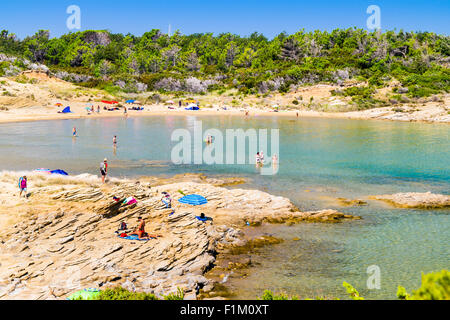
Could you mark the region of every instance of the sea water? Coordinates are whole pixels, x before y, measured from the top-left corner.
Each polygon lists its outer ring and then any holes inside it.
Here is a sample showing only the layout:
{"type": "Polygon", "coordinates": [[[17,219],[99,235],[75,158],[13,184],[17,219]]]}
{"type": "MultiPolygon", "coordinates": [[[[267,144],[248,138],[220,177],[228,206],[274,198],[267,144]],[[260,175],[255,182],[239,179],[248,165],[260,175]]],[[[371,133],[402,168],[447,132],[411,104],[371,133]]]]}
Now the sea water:
{"type": "Polygon", "coordinates": [[[259,227],[258,233],[267,233],[284,239],[283,244],[265,248],[252,257],[254,265],[246,279],[229,278],[228,283],[241,299],[254,299],[262,294],[265,289],[299,295],[304,298],[321,295],[340,298],[346,297],[342,281],[350,282],[367,298],[395,299],[397,286],[401,285],[412,291],[420,285],[421,273],[449,268],[450,254],[449,209],[433,210],[400,209],[375,201],[367,200],[367,196],[403,192],[429,192],[450,194],[450,126],[443,124],[390,122],[370,120],[359,120],[265,116],[190,116],[168,115],[136,118],[113,118],[46,121],[0,124],[0,170],[33,170],[37,168],[62,169],[72,174],[87,173],[99,175],[99,166],[105,157],[109,159],[111,177],[136,177],[150,175],[171,175],[189,172],[203,173],[209,176],[237,176],[247,178],[247,183],[238,188],[254,188],[290,198],[301,210],[337,209],[342,212],[361,216],[363,220],[332,224],[305,223],[293,226],[275,225],[259,227]],[[193,133],[196,121],[202,121],[203,130],[214,127],[225,133],[225,129],[279,129],[279,169],[276,175],[261,175],[253,164],[237,165],[174,165],[171,160],[172,149],[177,142],[171,140],[172,131],[183,127],[193,133]],[[366,271],[371,265],[379,269],[379,289],[368,287],[367,281],[371,274],[366,271]],[[335,200],[340,197],[350,199],[362,199],[368,202],[367,206],[343,207],[335,200]],[[114,135],[118,136],[118,146],[114,149],[112,141],[114,135]],[[79,137],[72,138],[73,126],[77,127],[79,137]]]}

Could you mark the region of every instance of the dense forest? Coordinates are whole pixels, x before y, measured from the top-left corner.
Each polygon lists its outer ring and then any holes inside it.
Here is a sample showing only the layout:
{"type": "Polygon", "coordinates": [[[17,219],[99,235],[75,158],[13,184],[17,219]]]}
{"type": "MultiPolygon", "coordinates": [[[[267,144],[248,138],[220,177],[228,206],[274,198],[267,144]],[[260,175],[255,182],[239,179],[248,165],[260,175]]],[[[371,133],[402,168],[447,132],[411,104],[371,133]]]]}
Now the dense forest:
{"type": "Polygon", "coordinates": [[[211,33],[183,35],[178,32],[170,36],[155,29],[140,36],[115,34],[105,31],[87,31],[67,34],[57,38],[50,38],[50,31],[40,30],[34,35],[21,40],[7,31],[0,32],[0,76],[10,76],[28,68],[44,68],[56,76],[83,86],[100,88],[112,91],[116,89],[131,92],[151,91],[204,93],[217,90],[218,94],[229,88],[236,88],[243,94],[263,94],[271,91],[288,92],[297,86],[324,82],[340,84],[349,79],[367,82],[367,86],[342,93],[368,99],[372,89],[385,85],[391,80],[398,80],[404,93],[411,97],[425,97],[435,94],[449,91],[450,79],[450,37],[427,32],[370,32],[360,29],[352,28],[343,30],[306,32],[302,30],[292,35],[282,33],[270,40],[258,32],[245,37],[228,33],[215,36],[211,33]]]}

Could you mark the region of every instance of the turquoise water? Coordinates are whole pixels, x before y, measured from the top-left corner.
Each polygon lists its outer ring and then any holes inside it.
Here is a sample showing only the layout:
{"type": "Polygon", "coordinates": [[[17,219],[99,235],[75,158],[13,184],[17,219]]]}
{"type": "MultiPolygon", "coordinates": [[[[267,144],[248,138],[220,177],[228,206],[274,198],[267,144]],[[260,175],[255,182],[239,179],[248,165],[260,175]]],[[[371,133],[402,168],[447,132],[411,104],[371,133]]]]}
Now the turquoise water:
{"type": "Polygon", "coordinates": [[[72,174],[88,172],[97,175],[100,162],[106,157],[110,160],[110,175],[118,177],[152,175],[170,175],[187,172],[197,172],[209,175],[243,176],[249,180],[244,188],[256,188],[272,193],[288,197],[300,208],[306,210],[333,208],[363,217],[362,221],[331,225],[305,224],[290,227],[282,226],[266,226],[257,232],[266,232],[285,239],[282,245],[262,250],[261,254],[254,257],[255,265],[249,277],[243,280],[230,279],[230,285],[238,291],[238,298],[256,298],[265,288],[308,297],[316,295],[343,297],[342,281],[351,282],[366,298],[394,298],[398,284],[410,290],[420,285],[420,273],[449,268],[449,210],[424,210],[394,209],[382,203],[371,201],[364,207],[342,208],[333,200],[338,197],[353,199],[379,194],[403,192],[421,192],[450,193],[450,127],[445,124],[428,124],[336,119],[268,117],[206,116],[202,117],[166,116],[165,117],[93,119],[4,124],[0,124],[0,170],[31,170],[37,168],[63,169],[72,174]],[[192,131],[195,120],[202,120],[203,128],[280,129],[280,165],[278,175],[261,176],[254,165],[173,165],[169,159],[174,144],[169,140],[174,129],[186,128],[192,131]],[[367,290],[367,267],[371,265],[378,265],[381,271],[381,290],[367,290]],[[71,137],[72,126],[77,126],[79,137],[75,139],[71,137]],[[113,135],[118,135],[118,147],[115,151],[112,146],[113,135]],[[302,240],[292,241],[296,236],[302,240]]]}

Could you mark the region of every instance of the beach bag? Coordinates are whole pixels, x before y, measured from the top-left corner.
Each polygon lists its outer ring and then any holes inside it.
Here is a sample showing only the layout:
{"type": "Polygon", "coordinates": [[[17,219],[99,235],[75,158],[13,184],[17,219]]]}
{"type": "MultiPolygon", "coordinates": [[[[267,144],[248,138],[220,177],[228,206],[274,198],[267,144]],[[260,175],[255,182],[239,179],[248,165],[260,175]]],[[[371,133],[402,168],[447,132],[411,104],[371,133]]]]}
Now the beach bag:
{"type": "Polygon", "coordinates": [[[123,221],[120,225],[119,231],[120,230],[126,230],[127,228],[127,224],[124,222],[123,221]]]}

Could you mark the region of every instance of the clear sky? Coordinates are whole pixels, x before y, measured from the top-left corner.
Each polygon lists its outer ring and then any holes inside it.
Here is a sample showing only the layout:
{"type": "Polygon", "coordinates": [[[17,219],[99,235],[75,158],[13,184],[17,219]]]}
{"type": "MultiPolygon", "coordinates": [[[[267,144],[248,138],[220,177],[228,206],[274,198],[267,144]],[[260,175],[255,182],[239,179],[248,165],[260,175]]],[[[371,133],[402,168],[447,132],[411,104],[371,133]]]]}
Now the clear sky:
{"type": "Polygon", "coordinates": [[[111,0],[22,0],[20,1],[2,1],[0,8],[0,29],[6,29],[22,38],[35,33],[39,29],[49,29],[52,37],[69,32],[65,23],[69,16],[66,12],[68,5],[78,5],[81,10],[81,30],[96,29],[107,29],[115,33],[129,33],[140,35],[154,28],[167,32],[170,23],[173,31],[178,29],[184,34],[212,32],[216,34],[226,32],[248,35],[256,31],[262,33],[270,38],[284,31],[293,33],[303,28],[308,31],[317,29],[330,30],[337,28],[357,27],[366,28],[366,21],[369,16],[366,12],[368,5],[378,5],[381,10],[381,30],[429,31],[449,35],[450,27],[450,0],[430,0],[426,1],[410,0],[287,0],[227,0],[221,1],[207,0],[140,0],[129,0],[125,1],[111,0]]]}

